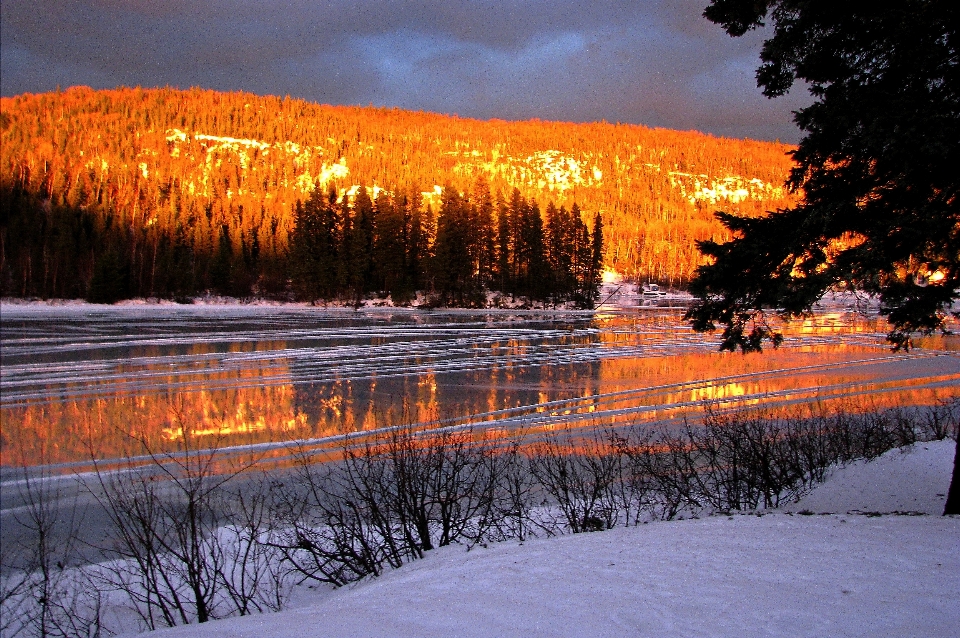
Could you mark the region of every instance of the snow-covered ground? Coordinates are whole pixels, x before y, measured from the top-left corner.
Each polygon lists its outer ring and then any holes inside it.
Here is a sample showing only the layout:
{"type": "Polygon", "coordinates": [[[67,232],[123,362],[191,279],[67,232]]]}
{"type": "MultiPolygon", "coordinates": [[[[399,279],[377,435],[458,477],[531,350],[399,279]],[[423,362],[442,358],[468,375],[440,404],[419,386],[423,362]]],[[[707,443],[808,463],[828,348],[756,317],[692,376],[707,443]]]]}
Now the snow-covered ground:
{"type": "Polygon", "coordinates": [[[237,618],[158,632],[158,638],[360,636],[734,636],[871,636],[955,637],[960,634],[960,517],[940,517],[953,463],[954,441],[922,443],[905,452],[897,449],[872,462],[854,464],[834,471],[829,480],[798,503],[772,513],[656,523],[604,532],[499,544],[466,552],[462,547],[446,548],[381,577],[298,601],[301,607],[280,613],[237,618]],[[890,512],[920,512],[925,515],[898,515],[890,512]]]}

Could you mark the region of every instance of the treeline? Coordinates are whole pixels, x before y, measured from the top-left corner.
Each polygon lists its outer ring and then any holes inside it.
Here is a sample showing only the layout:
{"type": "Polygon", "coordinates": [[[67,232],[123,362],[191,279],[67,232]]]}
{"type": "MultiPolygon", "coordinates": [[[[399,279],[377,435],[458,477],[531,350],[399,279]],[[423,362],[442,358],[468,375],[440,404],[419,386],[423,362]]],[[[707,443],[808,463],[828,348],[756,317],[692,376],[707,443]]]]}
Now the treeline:
{"type": "Polygon", "coordinates": [[[241,297],[257,295],[282,299],[288,291],[287,250],[278,242],[276,228],[268,229],[265,240],[259,234],[236,228],[246,216],[243,207],[230,210],[233,224],[216,214],[210,206],[199,210],[194,203],[182,208],[179,201],[172,201],[174,222],[166,226],[154,222],[134,223],[130,216],[137,216],[136,209],[116,206],[106,192],[83,194],[74,203],[30,190],[22,180],[0,184],[0,292],[5,296],[51,298],[82,298],[102,304],[133,297],[152,297],[184,300],[206,292],[241,297]]]}
{"type": "MultiPolygon", "coordinates": [[[[471,193],[461,194],[451,187],[443,188],[438,211],[425,204],[419,189],[376,190],[374,200],[364,186],[349,194],[317,186],[306,200],[295,202],[288,249],[278,248],[273,231],[265,247],[258,232],[234,231],[229,222],[216,223],[209,211],[179,210],[173,231],[150,224],[133,232],[114,215],[93,204],[81,208],[38,199],[19,184],[3,185],[0,196],[5,243],[4,256],[18,256],[6,271],[3,294],[23,297],[80,298],[106,304],[130,297],[155,297],[185,300],[205,292],[238,297],[260,296],[311,301],[347,301],[358,304],[367,296],[389,296],[398,304],[410,303],[418,292],[425,294],[430,305],[484,307],[488,291],[548,303],[572,302],[578,307],[592,307],[597,298],[603,267],[603,223],[599,213],[594,214],[590,231],[577,204],[568,209],[549,203],[544,213],[516,189],[508,196],[494,195],[481,177],[471,193]]],[[[241,206],[233,213],[241,221],[245,213],[241,206]]]]}
{"type": "Polygon", "coordinates": [[[185,448],[179,453],[139,456],[117,471],[102,469],[88,477],[88,488],[108,516],[108,531],[95,548],[102,563],[81,569],[78,553],[81,519],[70,517],[69,497],[60,482],[25,475],[17,484],[24,505],[15,516],[21,529],[10,533],[22,560],[6,566],[1,601],[4,635],[78,637],[104,634],[106,592],[134,613],[144,630],[283,609],[293,581],[345,585],[421,558],[438,547],[596,531],[682,517],[771,508],[798,497],[825,479],[831,466],[876,457],[893,448],[957,435],[960,404],[954,400],[923,408],[905,408],[861,414],[825,411],[781,416],[743,412],[722,414],[707,410],[702,423],[633,430],[600,429],[576,436],[504,440],[475,431],[416,431],[404,428],[372,433],[366,441],[349,441],[329,459],[299,449],[292,467],[269,474],[252,472],[248,463],[214,448],[194,449],[189,426],[183,423],[185,448]],[[73,523],[53,525],[58,516],[73,523]]]}
{"type": "Polygon", "coordinates": [[[318,187],[304,204],[297,203],[291,246],[291,277],[298,297],[307,300],[351,299],[357,304],[368,294],[390,295],[395,303],[407,303],[417,291],[428,291],[432,305],[468,307],[487,305],[486,291],[556,303],[572,301],[579,307],[592,307],[597,298],[603,265],[603,225],[599,212],[593,216],[592,233],[588,228],[576,203],[569,211],[550,202],[543,216],[536,202],[527,201],[516,188],[508,199],[499,193],[494,199],[485,180],[479,179],[472,193],[463,196],[450,186],[442,190],[438,215],[422,207],[421,194],[415,189],[393,193],[381,189],[373,200],[362,186],[350,203],[332,187],[325,193],[318,187]]]}
{"type": "Polygon", "coordinates": [[[792,197],[781,188],[790,166],[784,145],[625,125],[482,121],[390,109],[324,106],[293,99],[207,91],[121,89],[104,92],[78,87],[61,92],[0,99],[0,283],[3,295],[84,297],[99,268],[98,280],[127,280],[130,294],[174,295],[208,288],[221,289],[228,269],[235,287],[274,295],[285,286],[296,202],[308,199],[318,183],[325,193],[334,186],[340,197],[362,185],[369,191],[421,188],[424,204],[439,212],[441,185],[467,194],[482,177],[493,193],[511,194],[515,189],[544,216],[550,200],[570,211],[575,202],[584,210],[604,215],[605,264],[628,277],[682,285],[700,261],[695,240],[726,237],[713,216],[715,208],[751,215],[789,204],[792,197]],[[230,259],[220,244],[230,240],[230,259]]]}

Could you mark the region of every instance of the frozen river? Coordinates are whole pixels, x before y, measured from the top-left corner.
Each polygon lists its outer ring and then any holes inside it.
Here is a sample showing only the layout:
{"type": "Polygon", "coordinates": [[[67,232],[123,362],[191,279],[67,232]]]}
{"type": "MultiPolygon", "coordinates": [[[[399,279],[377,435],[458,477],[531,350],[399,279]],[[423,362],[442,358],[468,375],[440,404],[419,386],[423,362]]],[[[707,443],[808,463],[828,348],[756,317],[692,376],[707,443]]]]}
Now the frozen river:
{"type": "Polygon", "coordinates": [[[678,308],[615,309],[598,313],[491,311],[340,310],[290,306],[55,306],[4,304],[0,313],[2,465],[53,464],[76,469],[92,457],[113,458],[135,453],[145,442],[156,450],[178,448],[186,431],[205,445],[274,447],[291,441],[332,442],[345,435],[401,424],[458,425],[474,423],[478,430],[555,430],[599,423],[632,424],[679,418],[711,402],[720,407],[847,401],[853,408],[930,402],[960,393],[960,357],[954,337],[928,339],[910,353],[892,353],[884,340],[885,327],[880,321],[845,312],[825,312],[789,327],[783,347],[756,356],[717,352],[717,336],[692,333],[678,308]]]}

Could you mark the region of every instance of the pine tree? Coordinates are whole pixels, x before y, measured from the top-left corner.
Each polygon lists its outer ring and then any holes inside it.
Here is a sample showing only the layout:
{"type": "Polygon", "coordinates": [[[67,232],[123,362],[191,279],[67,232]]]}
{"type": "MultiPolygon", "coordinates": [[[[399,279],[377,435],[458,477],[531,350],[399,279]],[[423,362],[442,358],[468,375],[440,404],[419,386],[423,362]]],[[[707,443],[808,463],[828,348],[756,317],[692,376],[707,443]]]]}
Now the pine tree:
{"type": "Polygon", "coordinates": [[[336,276],[338,264],[340,240],[338,236],[338,222],[336,208],[336,191],[325,195],[318,184],[305,204],[298,201],[295,208],[295,225],[291,242],[291,275],[296,293],[300,298],[312,301],[332,298],[336,292],[336,276]]]}
{"type": "Polygon", "coordinates": [[[422,197],[418,187],[409,187],[409,193],[404,199],[405,218],[407,219],[407,231],[406,278],[410,291],[424,290],[426,280],[425,265],[430,259],[428,232],[426,226],[426,217],[422,208],[422,197]]]}
{"type": "Polygon", "coordinates": [[[497,287],[501,292],[508,293],[513,291],[513,281],[511,267],[513,260],[512,247],[513,243],[512,234],[512,222],[510,218],[510,206],[499,192],[497,198],[497,224],[496,247],[496,275],[497,287]]]}
{"type": "Polygon", "coordinates": [[[474,259],[479,286],[486,289],[492,285],[497,260],[496,247],[496,233],[494,227],[494,203],[491,195],[489,183],[481,176],[476,182],[471,200],[472,208],[472,216],[471,225],[473,229],[473,237],[471,243],[474,247],[474,259]]]}
{"type": "Polygon", "coordinates": [[[111,304],[128,297],[129,293],[129,266],[121,256],[113,249],[108,249],[101,254],[96,261],[89,291],[86,298],[93,303],[111,304]]]}
{"type": "Polygon", "coordinates": [[[436,238],[431,270],[435,289],[443,303],[459,306],[476,305],[481,290],[476,282],[474,267],[472,262],[469,225],[470,219],[469,206],[454,188],[445,187],[441,197],[441,209],[438,217],[436,238]]]}
{"type": "Polygon", "coordinates": [[[373,204],[365,187],[360,187],[356,194],[353,204],[352,219],[349,236],[346,242],[349,246],[349,259],[348,284],[354,304],[359,307],[366,293],[372,289],[373,264],[373,247],[375,223],[375,213],[373,204]]]}
{"type": "Polygon", "coordinates": [[[409,299],[411,292],[406,276],[407,228],[405,207],[402,201],[396,201],[385,191],[380,191],[375,202],[376,220],[374,246],[373,250],[376,288],[392,296],[395,302],[403,303],[409,299]]]}
{"type": "Polygon", "coordinates": [[[600,286],[602,282],[603,270],[604,241],[603,232],[603,223],[601,215],[598,211],[594,216],[593,227],[591,234],[591,254],[589,284],[587,295],[588,307],[593,307],[599,298],[600,286]]]}
{"type": "Polygon", "coordinates": [[[582,215],[578,205],[574,204],[571,210],[571,218],[573,242],[574,269],[576,280],[576,289],[575,300],[578,307],[587,308],[592,307],[593,257],[593,247],[588,229],[582,219],[582,215]]]}
{"type": "Polygon", "coordinates": [[[217,247],[210,270],[210,281],[212,289],[216,292],[222,294],[230,294],[231,290],[232,278],[233,248],[229,228],[226,224],[221,224],[219,228],[217,247]]]}

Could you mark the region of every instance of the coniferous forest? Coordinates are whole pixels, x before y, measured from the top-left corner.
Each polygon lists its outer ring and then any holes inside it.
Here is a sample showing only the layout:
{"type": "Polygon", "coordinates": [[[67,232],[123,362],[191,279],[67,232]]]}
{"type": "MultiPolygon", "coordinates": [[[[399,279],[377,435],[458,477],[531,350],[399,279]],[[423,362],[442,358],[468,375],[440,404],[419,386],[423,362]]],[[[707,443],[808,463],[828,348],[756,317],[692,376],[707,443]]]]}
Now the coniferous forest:
{"type": "Polygon", "coordinates": [[[482,306],[491,292],[554,303],[594,304],[603,267],[631,278],[683,287],[700,260],[695,241],[727,238],[712,213],[717,209],[750,215],[790,204],[792,196],[781,187],[791,164],[785,145],[615,124],[482,121],[393,109],[324,106],[293,99],[199,90],[141,89],[94,90],[79,86],[62,92],[4,98],[0,104],[0,292],[3,296],[87,299],[104,303],[130,297],[189,298],[203,293],[358,302],[374,293],[404,303],[420,292],[437,305],[482,306]]]}

